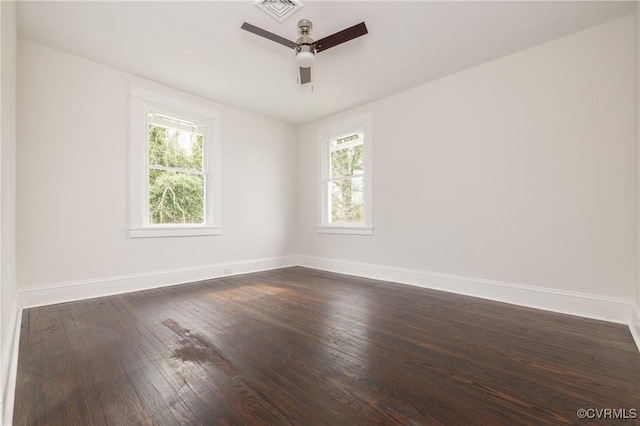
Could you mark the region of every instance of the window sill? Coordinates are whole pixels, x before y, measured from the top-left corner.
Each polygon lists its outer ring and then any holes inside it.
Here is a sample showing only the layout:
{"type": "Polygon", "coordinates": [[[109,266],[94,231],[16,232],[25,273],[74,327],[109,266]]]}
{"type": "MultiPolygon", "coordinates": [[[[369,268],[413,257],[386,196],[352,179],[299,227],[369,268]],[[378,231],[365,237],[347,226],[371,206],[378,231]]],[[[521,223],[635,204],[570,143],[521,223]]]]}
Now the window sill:
{"type": "Polygon", "coordinates": [[[373,227],[357,226],[317,226],[317,233],[338,234],[365,235],[373,235],[373,227]]]}
{"type": "Polygon", "coordinates": [[[222,235],[222,228],[218,227],[190,226],[149,226],[147,227],[138,227],[129,229],[129,238],[145,238],[168,237],[202,236],[222,235]]]}

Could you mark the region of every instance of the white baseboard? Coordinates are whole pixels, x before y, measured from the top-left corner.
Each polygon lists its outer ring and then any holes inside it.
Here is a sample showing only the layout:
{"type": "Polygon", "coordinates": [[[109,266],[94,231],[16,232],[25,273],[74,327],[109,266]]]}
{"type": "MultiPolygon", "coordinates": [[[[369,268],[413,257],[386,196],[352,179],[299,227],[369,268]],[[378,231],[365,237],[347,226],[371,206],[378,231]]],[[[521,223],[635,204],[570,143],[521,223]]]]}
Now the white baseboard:
{"type": "Polygon", "coordinates": [[[224,276],[242,274],[294,266],[299,266],[345,274],[417,286],[567,314],[625,324],[629,327],[640,350],[640,317],[631,300],[577,292],[558,290],[498,281],[372,264],[309,256],[298,255],[230,262],[196,267],[183,268],[64,283],[55,285],[24,288],[18,289],[18,309],[112,295],[216,278],[224,276]]]}
{"type": "Polygon", "coordinates": [[[631,300],[613,298],[585,293],[557,290],[490,280],[379,265],[308,256],[298,256],[298,265],[315,269],[411,285],[455,293],[561,313],[631,325],[633,307],[631,300]]]}
{"type": "Polygon", "coordinates": [[[633,304],[632,307],[632,317],[629,326],[632,336],[637,346],[640,351],[640,306],[633,304]]]}
{"type": "Polygon", "coordinates": [[[217,264],[142,273],[63,283],[54,285],[23,288],[18,289],[19,308],[27,308],[112,295],[217,278],[225,276],[243,274],[292,266],[296,266],[297,256],[278,257],[229,262],[217,264]]]}
{"type": "Polygon", "coordinates": [[[11,335],[7,337],[9,339],[2,354],[2,367],[4,374],[2,385],[2,406],[0,410],[0,419],[3,425],[11,425],[12,423],[15,394],[15,390],[17,370],[20,332],[22,314],[22,310],[18,308],[17,299],[13,307],[11,316],[12,322],[10,329],[11,335]]]}

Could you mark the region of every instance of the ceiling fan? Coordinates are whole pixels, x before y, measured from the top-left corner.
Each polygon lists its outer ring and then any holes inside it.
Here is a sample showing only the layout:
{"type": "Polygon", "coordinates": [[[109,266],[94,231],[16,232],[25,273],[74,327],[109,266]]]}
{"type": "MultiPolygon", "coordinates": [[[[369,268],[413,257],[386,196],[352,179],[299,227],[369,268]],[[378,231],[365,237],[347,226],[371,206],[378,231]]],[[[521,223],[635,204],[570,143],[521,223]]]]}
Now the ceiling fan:
{"type": "Polygon", "coordinates": [[[315,60],[315,54],[330,48],[364,35],[368,33],[365,23],[363,22],[323,38],[319,40],[315,41],[309,36],[312,31],[312,22],[306,19],[298,21],[298,30],[300,37],[294,42],[245,22],[241,26],[242,29],[276,42],[290,48],[295,49],[296,55],[296,62],[299,67],[300,79],[300,84],[306,84],[311,82],[311,67],[315,60]]]}

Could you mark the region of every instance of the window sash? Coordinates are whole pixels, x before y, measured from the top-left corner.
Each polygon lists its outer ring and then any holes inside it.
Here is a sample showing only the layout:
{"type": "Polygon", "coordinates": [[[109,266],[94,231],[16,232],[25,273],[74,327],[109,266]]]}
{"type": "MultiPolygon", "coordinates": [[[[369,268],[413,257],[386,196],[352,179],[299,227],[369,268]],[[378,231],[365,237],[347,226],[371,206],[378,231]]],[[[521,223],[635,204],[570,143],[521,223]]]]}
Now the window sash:
{"type": "Polygon", "coordinates": [[[318,218],[317,233],[334,233],[360,235],[373,235],[372,186],[372,112],[366,112],[337,121],[321,127],[317,129],[318,145],[318,185],[318,218]],[[358,222],[332,222],[332,187],[337,182],[351,181],[360,180],[359,185],[362,200],[358,204],[362,204],[362,220],[358,222]],[[344,176],[332,175],[332,153],[345,149],[352,149],[360,145],[363,145],[363,165],[362,170],[353,170],[351,176],[344,176]],[[336,144],[337,140],[354,136],[358,137],[341,144],[336,144]]]}
{"type": "Polygon", "coordinates": [[[208,106],[206,101],[187,94],[178,93],[164,94],[159,90],[151,90],[130,84],[131,114],[130,129],[131,134],[130,187],[130,217],[129,236],[133,238],[204,235],[220,235],[222,229],[221,216],[221,130],[220,126],[221,114],[214,106],[208,106]],[[204,182],[203,205],[204,223],[176,223],[160,224],[152,223],[149,215],[150,209],[150,180],[152,169],[203,177],[204,182]],[[149,155],[149,133],[150,125],[188,131],[202,137],[202,149],[203,153],[202,170],[193,170],[189,168],[171,167],[151,163],[149,155]],[[170,120],[155,120],[148,114],[158,114],[170,120]]]}
{"type": "MultiPolygon", "coordinates": [[[[366,197],[366,180],[363,174],[361,175],[356,175],[349,177],[345,177],[334,179],[328,179],[326,183],[327,201],[327,205],[328,209],[327,214],[327,223],[331,225],[338,225],[355,226],[364,225],[366,222],[367,204],[364,198],[366,197]],[[334,182],[349,181],[353,181],[357,179],[362,179],[362,192],[363,196],[362,205],[362,211],[363,215],[361,221],[333,221],[333,208],[335,207],[332,201],[333,194],[331,189],[334,182]]],[[[353,188],[353,183],[351,185],[353,188]]]]}
{"type": "Polygon", "coordinates": [[[331,139],[327,142],[329,146],[327,159],[328,163],[326,166],[327,168],[327,172],[326,174],[328,179],[350,178],[356,176],[364,176],[365,170],[364,157],[363,160],[363,170],[353,170],[354,174],[350,175],[333,175],[333,163],[332,154],[340,151],[361,146],[363,147],[363,158],[366,154],[366,148],[364,145],[363,138],[360,136],[359,138],[353,141],[350,141],[338,147],[330,147],[335,138],[331,139]]]}
{"type": "Polygon", "coordinates": [[[206,175],[206,171],[196,170],[198,169],[186,169],[175,167],[170,167],[152,164],[147,164],[148,169],[153,169],[167,171],[171,171],[175,172],[191,174],[200,175],[206,175]]]}
{"type": "MultiPolygon", "coordinates": [[[[207,153],[207,148],[209,133],[204,123],[193,121],[188,121],[181,118],[173,117],[183,122],[192,124],[192,127],[184,126],[183,128],[171,125],[161,125],[155,121],[160,120],[173,123],[173,121],[165,120],[156,114],[163,114],[153,109],[147,108],[148,110],[145,115],[145,120],[147,131],[147,136],[145,142],[145,154],[147,167],[153,166],[163,170],[169,170],[189,173],[189,170],[198,171],[198,169],[191,169],[175,168],[152,163],[150,160],[150,143],[149,136],[152,126],[161,127],[167,129],[189,131],[196,136],[201,136],[202,140],[202,154],[201,171],[206,173],[207,163],[206,159],[207,153]]],[[[179,114],[171,114],[172,117],[179,114]]]]}
{"type": "Polygon", "coordinates": [[[145,142],[146,162],[146,180],[145,184],[146,190],[145,217],[142,222],[148,226],[164,226],[168,227],[189,225],[194,226],[202,226],[207,224],[209,216],[210,203],[207,188],[208,184],[207,179],[206,162],[207,151],[208,135],[205,124],[180,114],[176,114],[171,112],[149,107],[145,115],[147,134],[145,142]],[[155,223],[151,221],[151,188],[150,184],[151,174],[151,170],[157,170],[194,175],[203,176],[204,185],[202,191],[203,222],[183,222],[155,223]],[[202,136],[202,170],[163,166],[149,162],[151,145],[149,134],[152,126],[162,127],[168,129],[190,132],[197,136],[202,136]]]}
{"type": "Polygon", "coordinates": [[[361,173],[363,174],[357,174],[350,176],[344,176],[333,178],[329,178],[324,181],[328,183],[329,183],[337,181],[348,180],[350,180],[358,178],[363,178],[365,177],[365,173],[361,173]]]}

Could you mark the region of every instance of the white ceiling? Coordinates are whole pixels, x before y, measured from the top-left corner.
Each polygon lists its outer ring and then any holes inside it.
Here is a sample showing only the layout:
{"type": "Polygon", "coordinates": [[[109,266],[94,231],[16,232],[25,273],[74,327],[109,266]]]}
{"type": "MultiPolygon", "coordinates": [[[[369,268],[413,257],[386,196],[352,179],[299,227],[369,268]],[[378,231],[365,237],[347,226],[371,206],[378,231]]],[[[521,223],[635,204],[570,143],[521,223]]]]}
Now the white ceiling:
{"type": "Polygon", "coordinates": [[[433,80],[497,58],[632,13],[637,2],[592,2],[436,2],[356,1],[338,2],[302,0],[304,7],[284,22],[279,24],[248,0],[229,2],[202,1],[196,2],[65,2],[18,2],[18,28],[20,37],[67,52],[226,104],[265,115],[290,124],[302,124],[433,80]],[[314,25],[313,38],[318,39],[363,21],[367,24],[369,34],[318,54],[313,70],[313,88],[296,84],[297,72],[293,50],[239,29],[245,21],[292,40],[297,37],[297,21],[303,18],[311,19],[314,25]]]}

